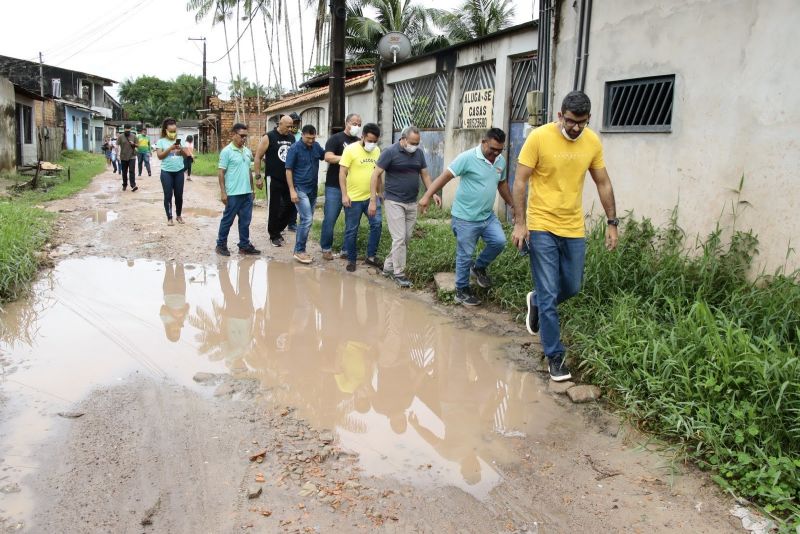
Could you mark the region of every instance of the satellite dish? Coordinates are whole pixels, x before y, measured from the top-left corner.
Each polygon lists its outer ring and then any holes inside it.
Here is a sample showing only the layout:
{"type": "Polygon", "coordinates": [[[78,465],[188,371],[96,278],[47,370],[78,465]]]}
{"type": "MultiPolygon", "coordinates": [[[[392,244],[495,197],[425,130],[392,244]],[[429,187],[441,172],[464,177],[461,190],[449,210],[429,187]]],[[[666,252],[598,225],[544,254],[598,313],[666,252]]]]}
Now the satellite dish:
{"type": "Polygon", "coordinates": [[[390,61],[395,63],[399,60],[403,60],[409,57],[411,53],[411,44],[409,38],[404,34],[400,32],[389,32],[381,38],[378,44],[378,51],[381,57],[386,61],[390,61]]]}

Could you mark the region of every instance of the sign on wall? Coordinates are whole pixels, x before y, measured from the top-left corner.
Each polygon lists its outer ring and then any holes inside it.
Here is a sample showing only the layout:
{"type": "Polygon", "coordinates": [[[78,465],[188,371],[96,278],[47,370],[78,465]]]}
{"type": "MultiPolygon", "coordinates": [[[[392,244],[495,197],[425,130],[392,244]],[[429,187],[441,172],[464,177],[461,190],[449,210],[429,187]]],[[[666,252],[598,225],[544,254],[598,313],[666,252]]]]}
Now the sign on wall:
{"type": "Polygon", "coordinates": [[[479,90],[465,92],[463,98],[462,128],[467,129],[486,129],[491,128],[492,124],[493,99],[494,93],[494,89],[483,89],[479,90]]]}

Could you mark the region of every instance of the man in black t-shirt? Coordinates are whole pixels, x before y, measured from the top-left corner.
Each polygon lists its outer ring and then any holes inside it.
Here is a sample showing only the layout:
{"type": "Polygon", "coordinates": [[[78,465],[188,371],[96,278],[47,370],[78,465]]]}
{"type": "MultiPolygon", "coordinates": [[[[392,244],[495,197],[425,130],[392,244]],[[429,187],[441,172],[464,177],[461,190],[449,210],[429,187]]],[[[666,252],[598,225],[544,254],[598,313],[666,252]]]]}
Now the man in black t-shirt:
{"type": "Polygon", "coordinates": [[[339,162],[345,147],[349,144],[357,142],[360,140],[362,120],[359,114],[351,113],[346,118],[344,131],[330,137],[325,146],[325,154],[324,158],[328,165],[326,176],[324,212],[320,242],[323,258],[327,260],[333,260],[332,246],[333,242],[334,226],[342,210],[342,197],[339,180],[339,162]]]}
{"type": "Polygon", "coordinates": [[[286,177],[285,162],[289,147],[296,141],[291,130],[293,122],[289,115],[284,115],[280,119],[277,127],[262,137],[256,152],[254,164],[254,174],[256,185],[260,190],[263,186],[260,169],[263,158],[266,176],[271,177],[269,192],[268,222],[267,227],[270,240],[273,246],[279,247],[284,244],[284,239],[281,234],[287,227],[294,214],[294,204],[292,203],[286,177]]]}

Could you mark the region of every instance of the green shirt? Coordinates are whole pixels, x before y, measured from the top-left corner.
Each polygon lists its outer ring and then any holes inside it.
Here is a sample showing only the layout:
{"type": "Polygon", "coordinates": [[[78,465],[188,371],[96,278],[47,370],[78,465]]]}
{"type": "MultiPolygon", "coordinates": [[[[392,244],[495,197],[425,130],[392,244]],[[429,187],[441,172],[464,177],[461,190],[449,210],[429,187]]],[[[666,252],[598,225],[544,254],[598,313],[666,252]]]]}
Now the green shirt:
{"type": "Polygon", "coordinates": [[[455,176],[459,176],[460,180],[451,210],[453,216],[463,220],[475,222],[485,220],[491,215],[496,198],[498,184],[505,179],[503,172],[505,168],[505,158],[499,154],[493,164],[484,157],[480,144],[476,148],[468,150],[457,156],[447,169],[455,176]]]}
{"type": "Polygon", "coordinates": [[[151,150],[151,146],[150,141],[148,136],[140,133],[137,137],[137,151],[140,153],[149,153],[151,150]]]}
{"type": "Polygon", "coordinates": [[[221,151],[219,161],[218,168],[225,171],[224,176],[226,195],[238,195],[252,193],[252,189],[250,181],[250,168],[253,161],[253,156],[251,151],[245,146],[237,148],[232,142],[221,151]]]}

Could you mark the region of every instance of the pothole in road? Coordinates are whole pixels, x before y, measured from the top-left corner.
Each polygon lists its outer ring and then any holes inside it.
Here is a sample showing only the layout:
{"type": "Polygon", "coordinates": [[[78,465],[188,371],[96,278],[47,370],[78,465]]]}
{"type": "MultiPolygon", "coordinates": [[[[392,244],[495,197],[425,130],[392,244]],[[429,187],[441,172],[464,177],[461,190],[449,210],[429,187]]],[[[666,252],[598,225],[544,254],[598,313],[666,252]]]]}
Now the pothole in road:
{"type": "Polygon", "coordinates": [[[89,213],[91,214],[83,220],[87,221],[85,222],[103,223],[111,222],[118,219],[119,213],[115,211],[111,210],[95,210],[89,213]]]}
{"type": "Polygon", "coordinates": [[[537,377],[517,371],[505,357],[504,339],[465,329],[424,303],[369,281],[322,269],[250,258],[208,266],[158,262],[86,258],[64,260],[37,285],[34,300],[9,306],[2,315],[0,349],[6,404],[0,413],[0,454],[8,483],[21,483],[23,491],[7,496],[5,511],[24,511],[30,500],[21,477],[39,464],[31,452],[50,438],[58,412],[68,412],[95,387],[131,380],[137,373],[210,393],[207,387],[193,383],[195,372],[226,373],[258,379],[276,404],[289,406],[316,428],[335,430],[342,447],[358,453],[361,466],[368,475],[391,477],[420,486],[455,486],[483,500],[503,479],[501,466],[517,462],[513,437],[543,438],[555,424],[561,431],[580,430],[578,422],[564,422],[558,407],[537,377]]]}
{"type": "Polygon", "coordinates": [[[222,216],[222,211],[206,208],[189,207],[191,208],[184,208],[182,214],[186,216],[190,216],[212,218],[218,218],[222,216]]]}

